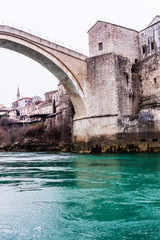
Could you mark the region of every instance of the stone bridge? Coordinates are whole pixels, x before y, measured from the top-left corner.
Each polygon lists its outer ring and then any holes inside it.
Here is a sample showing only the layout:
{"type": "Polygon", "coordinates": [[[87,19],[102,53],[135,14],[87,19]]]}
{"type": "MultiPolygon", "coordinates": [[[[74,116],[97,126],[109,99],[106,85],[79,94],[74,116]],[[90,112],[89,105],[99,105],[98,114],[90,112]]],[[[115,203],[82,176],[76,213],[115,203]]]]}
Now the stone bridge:
{"type": "Polygon", "coordinates": [[[76,115],[75,117],[78,118],[86,115],[86,113],[84,101],[85,95],[83,90],[83,86],[86,79],[86,56],[61,46],[38,37],[26,32],[8,26],[0,25],[0,47],[1,47],[15,51],[29,57],[36,61],[42,65],[52,73],[63,85],[67,91],[71,99],[75,109],[76,115]]]}
{"type": "Polygon", "coordinates": [[[0,47],[15,51],[28,57],[36,61],[42,65],[47,69],[60,81],[67,91],[73,104],[76,113],[73,120],[73,141],[77,143],[88,143],[96,139],[99,143],[99,139],[103,136],[116,134],[117,130],[117,102],[115,94],[116,90],[115,85],[110,79],[115,79],[114,74],[112,74],[112,67],[111,67],[116,60],[114,54],[110,54],[104,57],[90,58],[86,57],[86,56],[74,51],[38,37],[31,34],[5,25],[0,25],[0,47]],[[102,65],[102,71],[100,70],[102,65]]]}
{"type": "Polygon", "coordinates": [[[104,152],[109,151],[113,152],[118,151],[152,151],[154,147],[156,151],[160,151],[160,93],[159,89],[160,83],[160,40],[159,29],[160,18],[158,15],[149,26],[139,34],[137,31],[105,22],[99,21],[88,31],[90,58],[81,54],[30,34],[23,31],[6,26],[0,26],[0,47],[6,48],[23,54],[33,59],[42,65],[58,78],[67,91],[74,106],[76,113],[73,120],[73,145],[76,150],[87,152],[98,150],[104,152]]]}

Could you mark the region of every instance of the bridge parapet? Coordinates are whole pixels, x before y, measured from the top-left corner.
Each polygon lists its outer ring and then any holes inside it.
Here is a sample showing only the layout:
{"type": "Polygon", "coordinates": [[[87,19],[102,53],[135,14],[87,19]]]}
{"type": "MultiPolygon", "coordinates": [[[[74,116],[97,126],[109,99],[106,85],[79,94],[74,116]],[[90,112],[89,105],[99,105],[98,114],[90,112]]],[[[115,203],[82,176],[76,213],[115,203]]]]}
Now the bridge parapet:
{"type": "Polygon", "coordinates": [[[36,36],[32,34],[19,29],[14,28],[9,26],[4,25],[0,25],[0,33],[3,34],[3,33],[8,35],[15,36],[19,38],[25,39],[29,41],[43,45],[45,47],[53,49],[66,54],[84,61],[86,61],[87,56],[75,51],[68,48],[64,47],[60,45],[47,40],[40,37],[36,36]]]}

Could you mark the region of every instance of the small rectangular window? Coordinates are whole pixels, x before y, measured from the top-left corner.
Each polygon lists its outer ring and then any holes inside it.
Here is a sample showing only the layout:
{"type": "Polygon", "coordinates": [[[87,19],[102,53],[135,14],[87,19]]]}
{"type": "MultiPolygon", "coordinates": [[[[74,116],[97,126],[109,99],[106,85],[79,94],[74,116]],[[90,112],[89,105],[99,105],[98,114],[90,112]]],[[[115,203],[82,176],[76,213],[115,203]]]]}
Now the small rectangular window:
{"type": "Polygon", "coordinates": [[[151,42],[150,47],[151,47],[151,51],[154,50],[154,42],[151,42]]]}
{"type": "Polygon", "coordinates": [[[103,43],[102,42],[98,44],[99,48],[99,50],[103,50],[103,43]]]}
{"type": "Polygon", "coordinates": [[[146,51],[146,47],[144,45],[142,48],[142,52],[144,55],[146,51]]]}
{"type": "Polygon", "coordinates": [[[125,75],[127,86],[129,82],[129,78],[128,73],[124,72],[124,77],[125,75]]]}
{"type": "Polygon", "coordinates": [[[152,142],[157,142],[159,140],[157,139],[152,139],[152,142]]]}
{"type": "Polygon", "coordinates": [[[157,81],[155,77],[154,80],[155,85],[157,81]]]}

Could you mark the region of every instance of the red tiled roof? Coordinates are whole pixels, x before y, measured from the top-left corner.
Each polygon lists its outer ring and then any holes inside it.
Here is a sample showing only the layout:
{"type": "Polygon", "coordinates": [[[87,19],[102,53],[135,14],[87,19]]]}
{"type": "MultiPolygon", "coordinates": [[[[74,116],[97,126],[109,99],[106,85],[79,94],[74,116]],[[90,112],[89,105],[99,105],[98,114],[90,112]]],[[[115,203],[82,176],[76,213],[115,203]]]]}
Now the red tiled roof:
{"type": "Polygon", "coordinates": [[[17,103],[18,103],[18,101],[25,99],[31,100],[33,98],[25,97],[20,99],[19,99],[13,102],[12,104],[17,103]]]}
{"type": "Polygon", "coordinates": [[[18,100],[19,101],[25,99],[30,99],[31,100],[33,98],[25,97],[18,100]]]}

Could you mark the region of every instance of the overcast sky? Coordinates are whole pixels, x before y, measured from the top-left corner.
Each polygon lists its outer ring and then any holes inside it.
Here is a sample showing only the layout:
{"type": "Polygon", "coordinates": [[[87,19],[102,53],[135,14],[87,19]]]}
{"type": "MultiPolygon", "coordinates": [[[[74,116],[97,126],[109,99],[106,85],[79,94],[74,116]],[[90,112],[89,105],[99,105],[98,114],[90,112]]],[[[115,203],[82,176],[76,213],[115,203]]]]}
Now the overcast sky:
{"type": "MultiPolygon", "coordinates": [[[[126,0],[0,0],[0,23],[22,29],[24,30],[43,37],[59,44],[88,55],[88,40],[87,31],[99,20],[109,22],[134,29],[139,31],[145,28],[152,20],[156,15],[160,15],[160,0],[154,0],[150,1],[146,0],[136,0],[132,1],[126,0]]],[[[31,97],[35,95],[43,96],[44,92],[52,90],[56,88],[58,82],[50,72],[34,61],[22,55],[15,52],[0,48],[0,103],[9,106],[12,102],[16,100],[16,95],[17,87],[19,86],[21,96],[26,97],[26,96],[31,97]]]]}

